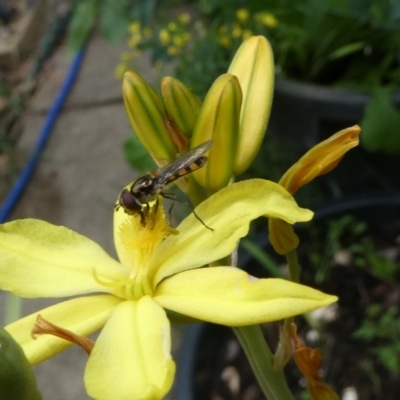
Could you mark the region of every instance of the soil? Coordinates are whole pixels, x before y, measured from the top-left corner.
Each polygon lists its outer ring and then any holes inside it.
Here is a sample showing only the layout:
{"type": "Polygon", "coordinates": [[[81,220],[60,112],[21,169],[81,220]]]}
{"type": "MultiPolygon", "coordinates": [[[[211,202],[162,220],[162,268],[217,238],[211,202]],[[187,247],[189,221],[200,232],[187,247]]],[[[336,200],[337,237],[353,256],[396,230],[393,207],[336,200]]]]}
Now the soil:
{"type": "MultiPolygon", "coordinates": [[[[311,348],[319,347],[324,357],[320,372],[326,382],[330,384],[341,398],[346,391],[355,391],[357,400],[372,400],[379,399],[394,400],[400,398],[400,350],[399,339],[400,327],[398,307],[400,296],[399,254],[400,222],[374,222],[367,225],[359,222],[349,216],[333,222],[326,222],[309,230],[299,249],[299,258],[302,269],[302,283],[339,296],[339,302],[333,308],[321,314],[317,321],[319,329],[311,328],[304,318],[296,318],[299,338],[311,348]],[[363,325],[365,334],[363,338],[353,335],[363,325]]],[[[198,355],[195,367],[194,388],[196,400],[260,400],[265,398],[260,390],[244,354],[230,328],[206,324],[198,346],[198,355]]],[[[296,399],[308,399],[305,388],[305,381],[292,359],[284,370],[288,383],[296,399]]],[[[267,324],[262,327],[267,341],[275,349],[277,341],[277,324],[267,324]]],[[[262,275],[258,266],[252,264],[248,266],[252,274],[262,275]]]]}

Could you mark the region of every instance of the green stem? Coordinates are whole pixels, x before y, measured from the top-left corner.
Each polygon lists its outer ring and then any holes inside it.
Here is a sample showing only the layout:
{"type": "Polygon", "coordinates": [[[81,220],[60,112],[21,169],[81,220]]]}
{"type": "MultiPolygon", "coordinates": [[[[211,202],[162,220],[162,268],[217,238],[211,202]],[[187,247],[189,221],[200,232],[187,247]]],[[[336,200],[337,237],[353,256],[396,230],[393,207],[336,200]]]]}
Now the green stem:
{"type": "Polygon", "coordinates": [[[290,276],[290,280],[293,282],[298,283],[300,282],[300,278],[298,261],[297,252],[294,250],[289,253],[286,254],[286,258],[288,263],[290,276]]]}
{"type": "Polygon", "coordinates": [[[278,370],[273,368],[273,356],[263,336],[261,329],[259,325],[251,325],[253,326],[238,327],[232,328],[244,350],[259,384],[264,394],[268,400],[295,400],[287,385],[282,369],[278,370]]]}
{"type": "MultiPolygon", "coordinates": [[[[296,250],[294,250],[286,254],[286,258],[288,263],[290,278],[291,282],[299,283],[300,281],[300,274],[299,270],[298,259],[296,250]]],[[[290,332],[290,328],[293,321],[294,321],[294,317],[290,317],[284,320],[284,328],[289,332],[290,332]]]]}

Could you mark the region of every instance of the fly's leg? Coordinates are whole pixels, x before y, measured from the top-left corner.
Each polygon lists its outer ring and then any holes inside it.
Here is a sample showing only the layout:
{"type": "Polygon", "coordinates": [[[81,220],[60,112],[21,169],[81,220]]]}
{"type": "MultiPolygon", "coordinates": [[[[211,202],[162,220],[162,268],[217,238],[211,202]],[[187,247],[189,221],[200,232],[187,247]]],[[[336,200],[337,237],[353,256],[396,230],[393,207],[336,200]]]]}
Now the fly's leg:
{"type": "Polygon", "coordinates": [[[161,192],[160,195],[166,199],[172,200],[172,204],[169,210],[169,216],[171,221],[171,212],[174,205],[174,202],[178,202],[186,205],[190,208],[194,215],[197,220],[205,227],[211,231],[215,230],[214,229],[205,224],[205,223],[198,215],[195,211],[195,210],[191,205],[191,204],[185,201],[178,199],[175,194],[171,193],[167,193],[161,192]]]}

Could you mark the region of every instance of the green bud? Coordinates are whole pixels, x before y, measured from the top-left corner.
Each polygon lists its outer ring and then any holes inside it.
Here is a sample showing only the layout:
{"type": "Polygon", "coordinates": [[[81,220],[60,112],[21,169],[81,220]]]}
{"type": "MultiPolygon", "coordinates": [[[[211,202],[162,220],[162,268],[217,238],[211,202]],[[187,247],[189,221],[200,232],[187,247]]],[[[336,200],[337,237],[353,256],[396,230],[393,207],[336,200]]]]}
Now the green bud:
{"type": "Polygon", "coordinates": [[[192,136],[193,131],[199,112],[201,106],[201,102],[191,90],[180,81],[171,77],[164,77],[161,82],[161,94],[164,101],[164,105],[167,112],[174,122],[182,134],[189,138],[192,136]]]}
{"type": "Polygon", "coordinates": [[[206,96],[196,123],[191,143],[192,148],[201,144],[209,140],[213,140],[213,144],[209,152],[209,159],[205,166],[193,174],[196,181],[202,186],[213,192],[217,191],[226,186],[233,176],[233,169],[237,151],[239,132],[239,122],[240,110],[242,102],[242,94],[238,79],[234,76],[230,74],[222,75],[214,82],[206,96]]]}
{"type": "Polygon", "coordinates": [[[240,118],[240,127],[238,151],[234,169],[236,175],[243,173],[253,161],[258,152],[265,134],[270,112],[273,97],[274,77],[274,67],[273,54],[269,43],[265,37],[261,36],[253,36],[243,42],[237,51],[228,70],[229,73],[234,75],[238,78],[243,94],[243,103],[240,118]]]}
{"type": "Polygon", "coordinates": [[[22,349],[19,345],[6,330],[0,327],[0,399],[9,400],[41,400],[42,396],[37,387],[32,368],[25,355],[22,349]]]}
{"type": "Polygon", "coordinates": [[[166,160],[170,162],[174,159],[177,152],[177,147],[172,139],[166,126],[166,116],[161,99],[140,75],[131,70],[125,73],[122,87],[125,106],[131,124],[138,138],[153,158],[157,160],[166,160]]]}

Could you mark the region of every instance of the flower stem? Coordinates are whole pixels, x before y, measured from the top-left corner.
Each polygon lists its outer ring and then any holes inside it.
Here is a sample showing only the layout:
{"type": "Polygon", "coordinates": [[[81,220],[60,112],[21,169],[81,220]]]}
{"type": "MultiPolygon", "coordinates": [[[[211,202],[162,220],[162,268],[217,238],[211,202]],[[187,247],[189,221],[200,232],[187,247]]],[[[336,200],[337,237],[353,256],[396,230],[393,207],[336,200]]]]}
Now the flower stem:
{"type": "Polygon", "coordinates": [[[299,270],[297,252],[294,250],[286,254],[286,258],[288,263],[290,276],[290,279],[292,282],[299,283],[300,279],[299,274],[299,270]]]}
{"type": "Polygon", "coordinates": [[[263,392],[268,400],[295,400],[287,385],[282,369],[274,369],[273,364],[273,356],[264,338],[259,325],[253,325],[249,326],[232,328],[244,350],[259,384],[263,392]]]}
{"type": "MultiPolygon", "coordinates": [[[[296,250],[294,250],[286,254],[286,258],[288,263],[290,278],[291,282],[299,283],[300,281],[300,274],[299,270],[298,259],[296,250]]],[[[291,317],[284,320],[284,328],[288,331],[286,332],[290,332],[290,328],[293,321],[294,323],[294,317],[291,317]]]]}

